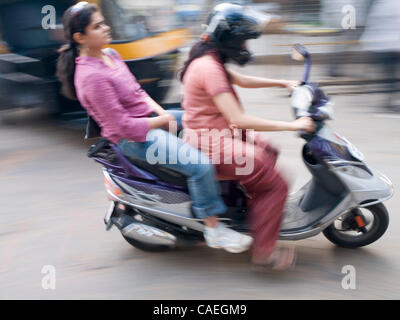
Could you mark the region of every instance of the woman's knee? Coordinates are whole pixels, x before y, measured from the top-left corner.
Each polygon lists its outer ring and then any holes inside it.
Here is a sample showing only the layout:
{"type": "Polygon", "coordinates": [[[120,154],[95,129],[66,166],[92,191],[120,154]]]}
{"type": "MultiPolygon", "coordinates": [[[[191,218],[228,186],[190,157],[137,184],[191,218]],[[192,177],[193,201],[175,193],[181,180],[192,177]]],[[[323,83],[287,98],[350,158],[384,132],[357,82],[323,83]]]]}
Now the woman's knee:
{"type": "Polygon", "coordinates": [[[197,178],[210,177],[215,177],[216,175],[216,171],[214,165],[210,163],[199,163],[194,170],[194,176],[199,177],[197,178]]]}
{"type": "Polygon", "coordinates": [[[251,179],[247,180],[247,184],[252,186],[252,187],[257,193],[263,190],[267,191],[274,190],[280,194],[282,198],[286,198],[289,191],[289,184],[284,178],[275,168],[273,164],[268,163],[268,159],[265,158],[261,161],[259,158],[255,163],[255,171],[251,179]]]}

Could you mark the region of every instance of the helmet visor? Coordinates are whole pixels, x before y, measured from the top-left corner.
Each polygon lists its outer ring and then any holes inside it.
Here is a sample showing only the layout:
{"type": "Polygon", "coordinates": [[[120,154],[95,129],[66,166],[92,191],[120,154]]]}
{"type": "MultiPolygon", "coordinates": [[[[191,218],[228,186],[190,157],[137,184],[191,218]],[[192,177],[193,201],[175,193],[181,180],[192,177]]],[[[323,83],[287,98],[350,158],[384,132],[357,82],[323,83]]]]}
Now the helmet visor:
{"type": "Polygon", "coordinates": [[[227,29],[229,29],[229,25],[224,23],[224,21],[227,17],[231,17],[228,19],[243,21],[247,21],[244,30],[247,29],[249,34],[254,34],[254,37],[258,37],[265,29],[267,25],[271,20],[272,16],[266,13],[259,11],[247,6],[242,6],[234,4],[228,3],[223,3],[218,5],[214,8],[213,13],[209,18],[207,25],[206,31],[210,33],[214,32],[219,26],[220,29],[223,25],[227,29]]]}
{"type": "Polygon", "coordinates": [[[271,19],[271,15],[265,13],[254,9],[249,7],[244,7],[244,11],[243,14],[250,19],[252,19],[256,22],[258,30],[256,31],[260,32],[263,32],[270,21],[271,19]]]}

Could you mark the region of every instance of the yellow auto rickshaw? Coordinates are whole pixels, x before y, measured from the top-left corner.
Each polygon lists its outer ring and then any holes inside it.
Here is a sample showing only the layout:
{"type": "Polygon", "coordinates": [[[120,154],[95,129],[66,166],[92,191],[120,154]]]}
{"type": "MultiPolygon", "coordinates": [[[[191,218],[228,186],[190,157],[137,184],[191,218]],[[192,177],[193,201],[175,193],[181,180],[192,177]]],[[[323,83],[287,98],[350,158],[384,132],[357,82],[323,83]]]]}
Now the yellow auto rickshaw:
{"type": "MultiPolygon", "coordinates": [[[[60,85],[55,77],[55,71],[58,54],[57,50],[63,42],[62,16],[66,9],[78,1],[67,0],[0,0],[0,109],[7,109],[19,107],[46,106],[55,114],[66,120],[71,119],[81,119],[83,124],[85,112],[77,101],[71,101],[60,94],[60,85]],[[50,5],[54,7],[55,19],[55,25],[48,29],[43,28],[42,20],[47,13],[43,8],[50,5]]],[[[163,1],[158,4],[151,0],[144,3],[152,3],[151,8],[144,6],[139,7],[136,1],[118,0],[91,0],[101,9],[107,24],[111,26],[113,42],[108,46],[117,50],[143,87],[157,102],[162,103],[171,86],[176,70],[176,65],[180,48],[190,39],[190,31],[179,26],[177,21],[160,26],[159,22],[168,17],[173,17],[173,13],[163,1]]]]}

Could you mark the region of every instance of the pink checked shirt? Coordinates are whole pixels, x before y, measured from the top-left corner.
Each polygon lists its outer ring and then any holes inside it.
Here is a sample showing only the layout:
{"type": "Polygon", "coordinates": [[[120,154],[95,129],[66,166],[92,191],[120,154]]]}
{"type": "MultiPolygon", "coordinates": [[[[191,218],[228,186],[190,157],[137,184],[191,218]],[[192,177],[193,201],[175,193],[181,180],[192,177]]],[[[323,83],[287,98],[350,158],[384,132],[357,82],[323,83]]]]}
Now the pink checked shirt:
{"type": "Polygon", "coordinates": [[[92,57],[77,57],[74,81],[78,99],[82,105],[88,112],[91,117],[98,123],[101,128],[101,135],[114,143],[117,143],[124,139],[140,142],[146,141],[146,137],[149,127],[146,118],[155,111],[146,103],[145,99],[148,95],[141,87],[132,73],[116,51],[114,50],[115,56],[107,54],[113,61],[117,68],[114,69],[108,66],[99,59],[92,57]]]}

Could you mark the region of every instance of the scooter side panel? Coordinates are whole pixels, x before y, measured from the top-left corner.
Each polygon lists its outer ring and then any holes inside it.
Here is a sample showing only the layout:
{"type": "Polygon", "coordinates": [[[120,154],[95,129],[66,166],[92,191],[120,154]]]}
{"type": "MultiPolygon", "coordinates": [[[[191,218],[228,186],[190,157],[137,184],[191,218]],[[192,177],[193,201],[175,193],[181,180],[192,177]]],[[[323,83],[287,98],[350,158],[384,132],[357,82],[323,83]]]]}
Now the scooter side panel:
{"type": "Polygon", "coordinates": [[[114,180],[123,188],[125,192],[123,196],[128,202],[161,210],[166,210],[185,217],[193,218],[191,211],[191,201],[189,196],[187,193],[176,190],[169,190],[166,188],[158,188],[148,184],[139,182],[131,182],[129,185],[114,177],[114,180]]]}
{"type": "Polygon", "coordinates": [[[289,198],[284,213],[285,214],[282,226],[282,232],[296,233],[314,226],[335,210],[342,202],[346,197],[347,193],[343,193],[339,196],[332,195],[330,194],[322,188],[318,188],[314,180],[311,180],[296,193],[289,196],[289,198]],[[305,199],[314,205],[311,207],[303,206],[302,204],[305,199]],[[322,200],[318,203],[315,203],[315,199],[319,198],[322,200]]]}
{"type": "Polygon", "coordinates": [[[327,227],[336,219],[350,208],[354,206],[353,199],[349,193],[336,207],[325,216],[321,219],[311,226],[307,228],[302,228],[295,230],[283,230],[280,232],[279,239],[282,240],[298,240],[308,238],[316,235],[323,231],[327,227]]]}
{"type": "Polygon", "coordinates": [[[381,174],[375,170],[371,170],[372,175],[367,174],[363,175],[357,176],[353,173],[353,170],[357,170],[357,168],[347,166],[342,166],[332,169],[339,177],[348,187],[351,192],[353,198],[356,203],[359,204],[369,200],[381,200],[383,201],[389,199],[393,194],[393,187],[390,181],[385,177],[381,174]]]}

